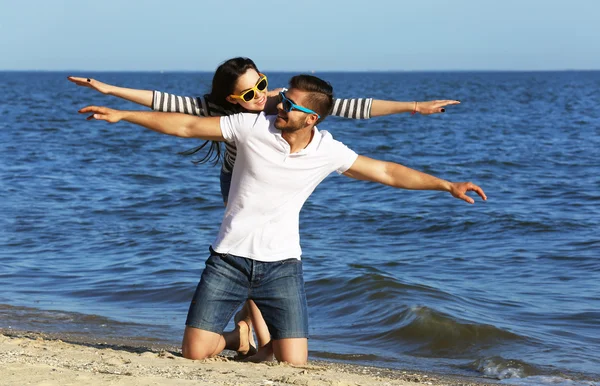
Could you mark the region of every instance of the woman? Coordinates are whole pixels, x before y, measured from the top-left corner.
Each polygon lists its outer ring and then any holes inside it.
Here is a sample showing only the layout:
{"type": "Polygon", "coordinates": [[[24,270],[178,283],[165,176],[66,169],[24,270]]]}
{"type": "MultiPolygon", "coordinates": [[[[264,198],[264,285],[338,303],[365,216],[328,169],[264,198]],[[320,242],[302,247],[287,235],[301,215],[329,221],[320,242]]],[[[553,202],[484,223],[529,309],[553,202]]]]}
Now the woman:
{"type": "MultiPolygon", "coordinates": [[[[278,90],[268,93],[268,78],[259,71],[253,61],[247,58],[238,57],[226,61],[218,67],[213,78],[211,92],[201,97],[186,97],[155,91],[124,88],[106,84],[90,78],[69,77],[68,79],[78,85],[91,88],[106,95],[111,95],[146,106],[158,111],[183,113],[201,116],[219,116],[245,112],[259,112],[276,113],[278,90]]],[[[270,334],[260,312],[252,300],[248,300],[242,309],[235,317],[236,327],[234,331],[226,334],[227,348],[236,351],[242,356],[252,356],[252,361],[260,361],[272,358],[272,350],[269,344],[270,334]],[[260,351],[255,352],[252,325],[255,329],[260,351]]],[[[422,102],[399,102],[375,100],[368,98],[358,99],[335,99],[331,115],[349,118],[360,119],[406,112],[419,113],[426,115],[443,112],[446,105],[458,104],[458,101],[446,100],[422,102]]],[[[226,143],[220,179],[223,199],[226,206],[237,149],[233,144],[226,143]]],[[[221,157],[220,142],[212,142],[206,155],[198,163],[214,160],[216,163],[221,157]]],[[[206,146],[210,142],[205,142],[202,146],[182,153],[187,155],[194,154],[206,146]]]]}

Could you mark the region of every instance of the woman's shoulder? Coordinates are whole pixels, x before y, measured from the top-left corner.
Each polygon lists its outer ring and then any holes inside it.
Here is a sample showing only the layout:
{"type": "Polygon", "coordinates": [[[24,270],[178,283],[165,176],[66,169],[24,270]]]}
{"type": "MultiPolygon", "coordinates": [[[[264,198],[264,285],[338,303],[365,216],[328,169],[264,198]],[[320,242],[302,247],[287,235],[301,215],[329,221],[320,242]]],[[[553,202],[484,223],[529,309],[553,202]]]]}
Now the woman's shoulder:
{"type": "Polygon", "coordinates": [[[202,102],[206,103],[208,110],[212,113],[210,114],[216,116],[231,115],[243,112],[237,105],[229,104],[225,105],[216,101],[214,97],[210,94],[206,94],[201,97],[202,102]]]}

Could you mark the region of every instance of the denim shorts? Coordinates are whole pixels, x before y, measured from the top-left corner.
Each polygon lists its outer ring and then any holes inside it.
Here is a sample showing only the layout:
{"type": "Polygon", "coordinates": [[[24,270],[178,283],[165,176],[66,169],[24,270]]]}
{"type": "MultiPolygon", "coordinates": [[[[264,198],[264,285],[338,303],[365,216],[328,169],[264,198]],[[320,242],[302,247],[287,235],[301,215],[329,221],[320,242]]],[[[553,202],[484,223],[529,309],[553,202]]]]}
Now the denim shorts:
{"type": "Polygon", "coordinates": [[[248,299],[252,299],[261,311],[273,339],[298,338],[308,338],[308,312],[301,260],[295,258],[274,262],[262,262],[233,255],[216,253],[211,249],[211,254],[208,259],[190,306],[186,322],[187,326],[222,334],[228,322],[242,303],[248,299]]]}
{"type": "Polygon", "coordinates": [[[230,191],[232,176],[232,172],[227,172],[222,169],[221,168],[220,177],[220,187],[223,200],[226,203],[228,200],[228,196],[230,191]]]}

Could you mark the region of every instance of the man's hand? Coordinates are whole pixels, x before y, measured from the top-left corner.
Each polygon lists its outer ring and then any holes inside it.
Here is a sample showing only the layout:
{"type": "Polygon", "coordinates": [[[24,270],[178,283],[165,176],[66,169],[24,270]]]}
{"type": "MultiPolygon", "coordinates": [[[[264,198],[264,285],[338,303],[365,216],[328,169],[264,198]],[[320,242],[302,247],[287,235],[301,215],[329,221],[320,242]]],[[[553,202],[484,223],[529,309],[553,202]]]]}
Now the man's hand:
{"type": "Polygon", "coordinates": [[[79,110],[79,113],[83,114],[87,114],[91,113],[93,114],[86,118],[88,120],[94,119],[99,120],[103,120],[112,123],[118,122],[123,119],[124,115],[123,111],[111,109],[110,108],[94,106],[88,106],[79,110]]]}
{"type": "Polygon", "coordinates": [[[416,105],[416,111],[422,115],[429,115],[437,113],[441,113],[445,112],[445,106],[452,105],[460,104],[460,102],[456,100],[435,100],[431,101],[417,102],[416,105]]]}
{"type": "Polygon", "coordinates": [[[110,85],[104,83],[90,78],[85,78],[69,76],[68,80],[74,83],[79,86],[86,87],[93,89],[103,94],[108,94],[109,92],[110,85]]]}
{"type": "Polygon", "coordinates": [[[482,189],[478,186],[470,182],[451,182],[450,192],[454,197],[465,201],[473,205],[474,200],[470,197],[465,194],[469,191],[473,191],[477,193],[484,201],[487,200],[487,197],[482,189]]]}

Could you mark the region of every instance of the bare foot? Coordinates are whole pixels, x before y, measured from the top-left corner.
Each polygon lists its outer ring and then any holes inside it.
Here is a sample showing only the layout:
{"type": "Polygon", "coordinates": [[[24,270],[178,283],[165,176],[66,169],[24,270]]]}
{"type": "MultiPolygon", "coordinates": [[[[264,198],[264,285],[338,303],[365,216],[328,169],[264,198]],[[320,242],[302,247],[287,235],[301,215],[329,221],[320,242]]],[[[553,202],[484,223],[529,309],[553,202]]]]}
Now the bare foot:
{"type": "Polygon", "coordinates": [[[243,320],[236,323],[236,325],[234,330],[223,334],[226,343],[225,348],[229,350],[236,351],[237,353],[236,359],[244,358],[250,355],[254,355],[257,351],[255,347],[250,344],[248,337],[248,332],[250,329],[247,323],[243,320]]]}
{"type": "Polygon", "coordinates": [[[252,346],[256,347],[257,346],[255,341],[254,336],[252,329],[252,322],[249,314],[247,310],[247,306],[245,304],[244,306],[234,317],[234,321],[238,326],[241,321],[244,321],[248,328],[248,337],[249,345],[252,346]]]}
{"type": "Polygon", "coordinates": [[[239,344],[237,350],[236,349],[237,354],[234,358],[234,360],[242,360],[257,353],[255,346],[251,345],[247,335],[249,330],[251,334],[251,331],[249,326],[244,319],[238,322],[234,331],[239,338],[239,344]]]}
{"type": "Polygon", "coordinates": [[[269,362],[274,360],[273,350],[271,341],[259,349],[257,353],[242,360],[242,361],[247,362],[257,363],[262,362],[269,362]]]}

